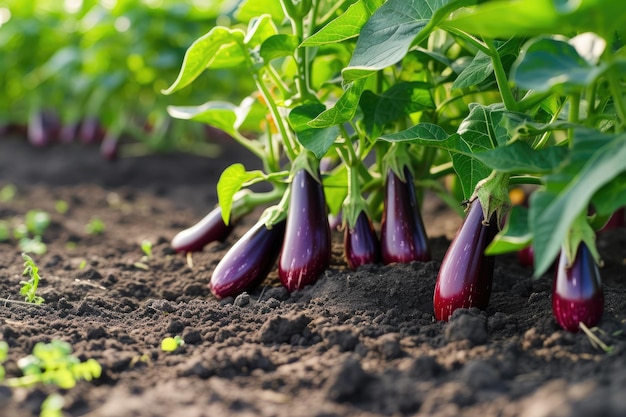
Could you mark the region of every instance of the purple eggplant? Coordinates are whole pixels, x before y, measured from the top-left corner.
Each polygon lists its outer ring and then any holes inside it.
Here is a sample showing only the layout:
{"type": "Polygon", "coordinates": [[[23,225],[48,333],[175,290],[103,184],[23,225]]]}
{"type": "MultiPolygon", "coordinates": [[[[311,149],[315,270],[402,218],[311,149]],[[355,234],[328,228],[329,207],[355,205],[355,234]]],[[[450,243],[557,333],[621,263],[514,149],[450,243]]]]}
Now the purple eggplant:
{"type": "Polygon", "coordinates": [[[416,199],[410,171],[405,166],[404,173],[407,182],[403,182],[390,168],[387,174],[387,179],[385,187],[384,209],[382,214],[380,243],[383,263],[387,264],[394,263],[408,263],[414,261],[431,261],[431,255],[428,241],[419,208],[416,199]]]}
{"type": "Polygon", "coordinates": [[[568,267],[565,251],[561,251],[553,283],[552,294],[552,306],[553,314],[560,326],[569,332],[579,332],[579,322],[584,324],[588,327],[593,327],[599,322],[602,316],[604,307],[604,300],[603,289],[599,270],[593,257],[587,246],[581,242],[572,265],[568,267]]]}
{"type": "Polygon", "coordinates": [[[117,159],[119,155],[119,137],[117,134],[107,133],[100,145],[100,153],[105,159],[109,161],[113,161],[117,159]]]}
{"type": "Polygon", "coordinates": [[[219,299],[230,296],[235,296],[260,284],[272,268],[278,256],[283,240],[285,229],[285,221],[283,220],[269,228],[263,222],[259,222],[254,226],[237,241],[224,256],[215,268],[210,281],[209,287],[214,296],[219,299]]]}
{"type": "Polygon", "coordinates": [[[54,142],[58,139],[60,124],[57,114],[54,111],[44,110],[32,114],[29,120],[27,134],[28,139],[31,144],[35,146],[45,146],[54,142]]]}
{"type": "Polygon", "coordinates": [[[100,142],[104,138],[105,134],[104,130],[98,118],[94,117],[86,117],[82,122],[79,129],[78,136],[81,142],[85,144],[92,144],[100,142]]]}
{"type": "Polygon", "coordinates": [[[218,206],[210,212],[202,219],[197,223],[189,228],[183,230],[174,236],[171,242],[171,247],[178,252],[189,252],[200,251],[207,244],[214,241],[223,241],[228,235],[232,229],[231,225],[226,225],[223,220],[221,208],[218,206]]]}
{"type": "Polygon", "coordinates": [[[471,205],[467,214],[455,237],[448,248],[440,267],[435,288],[433,301],[436,320],[447,321],[456,309],[475,307],[482,309],[486,308],[490,298],[493,278],[494,258],[484,254],[486,248],[498,232],[497,220],[494,214],[490,220],[489,225],[483,225],[483,210],[479,201],[475,200],[471,205]]]}
{"type": "Polygon", "coordinates": [[[626,224],[626,220],[625,215],[626,211],[624,207],[622,207],[615,211],[611,216],[607,222],[597,233],[603,233],[612,230],[618,229],[624,227],[626,224]]]}
{"type": "Polygon", "coordinates": [[[59,135],[59,142],[65,144],[69,144],[75,141],[78,136],[80,129],[80,122],[74,121],[75,122],[70,122],[63,125],[60,130],[59,135]]]}
{"type": "Polygon", "coordinates": [[[528,246],[522,249],[521,249],[517,252],[518,260],[521,265],[525,267],[532,267],[534,264],[534,251],[532,247],[533,246],[528,246]]]}
{"type": "Polygon", "coordinates": [[[297,290],[315,282],[319,276],[330,265],[331,249],[331,239],[322,184],[305,169],[299,169],[292,180],[289,210],[286,225],[285,237],[279,259],[279,277],[284,287],[289,291],[297,290]]]}
{"type": "Polygon", "coordinates": [[[371,221],[365,211],[361,211],[358,216],[354,227],[346,227],[344,230],[344,254],[349,267],[354,270],[359,266],[378,262],[381,259],[379,241],[371,221]]]}

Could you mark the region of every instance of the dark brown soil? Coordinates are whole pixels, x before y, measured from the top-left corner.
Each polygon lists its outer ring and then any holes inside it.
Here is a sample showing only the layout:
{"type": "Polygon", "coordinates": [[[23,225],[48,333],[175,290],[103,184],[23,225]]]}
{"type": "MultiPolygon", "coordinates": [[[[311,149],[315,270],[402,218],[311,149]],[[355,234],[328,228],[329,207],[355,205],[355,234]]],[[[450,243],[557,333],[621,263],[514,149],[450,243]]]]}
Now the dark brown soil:
{"type": "Polygon", "coordinates": [[[168,246],[175,233],[197,221],[215,202],[215,179],[230,162],[250,159],[249,155],[230,150],[215,159],[178,155],[141,157],[109,163],[101,159],[96,148],[66,145],[36,150],[19,140],[0,139],[0,186],[11,182],[18,187],[17,198],[0,206],[0,219],[18,219],[33,207],[52,214],[53,224],[44,236],[49,252],[34,258],[42,270],[40,293],[46,300],[41,306],[18,304],[23,259],[15,242],[0,244],[0,297],[9,301],[0,301],[0,337],[11,346],[6,366],[8,377],[19,376],[16,360],[30,353],[35,342],[61,339],[70,343],[79,359],[95,358],[103,367],[103,377],[64,391],[53,385],[14,389],[0,388],[0,416],[38,416],[42,400],[51,392],[60,392],[65,399],[64,415],[98,417],[233,416],[322,417],[345,416],[463,416],[498,417],[626,416],[626,283],[626,236],[623,229],[601,235],[600,247],[605,263],[603,271],[607,312],[595,333],[612,349],[610,354],[594,346],[586,335],[560,331],[550,311],[550,278],[536,279],[511,256],[497,258],[492,300],[487,311],[460,310],[448,324],[433,321],[432,294],[439,264],[459,221],[432,198],[427,200],[424,216],[434,249],[434,262],[345,270],[337,233],[332,266],[315,285],[290,295],[279,286],[274,271],[259,289],[219,302],[206,289],[212,270],[230,245],[256,220],[253,215],[242,222],[225,244],[212,244],[193,256],[193,269],[168,246]],[[179,335],[186,343],[172,354],[159,350],[162,338],[179,335]],[[84,226],[96,215],[107,225],[103,236],[88,235],[84,226]],[[153,243],[153,256],[145,260],[139,243],[146,238],[153,243]],[[54,202],[60,199],[67,201],[71,209],[64,215],[54,212],[54,202]]]}

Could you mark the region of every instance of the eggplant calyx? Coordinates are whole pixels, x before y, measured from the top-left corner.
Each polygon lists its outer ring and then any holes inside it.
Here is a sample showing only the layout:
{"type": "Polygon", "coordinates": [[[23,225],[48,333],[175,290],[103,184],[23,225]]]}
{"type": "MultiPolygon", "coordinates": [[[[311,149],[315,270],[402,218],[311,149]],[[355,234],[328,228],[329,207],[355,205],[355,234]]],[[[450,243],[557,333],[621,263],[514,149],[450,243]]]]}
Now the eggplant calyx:
{"type": "Polygon", "coordinates": [[[563,245],[563,249],[567,260],[567,267],[570,267],[574,262],[579,245],[584,242],[597,265],[602,266],[603,264],[602,260],[596,246],[595,240],[596,234],[589,222],[585,211],[582,211],[575,219],[570,227],[568,234],[563,245]]]}
{"type": "Polygon", "coordinates": [[[479,200],[483,210],[484,225],[488,225],[489,220],[495,212],[498,228],[502,224],[505,215],[511,206],[509,194],[509,182],[510,174],[499,172],[494,170],[488,177],[482,180],[476,185],[474,193],[469,201],[479,200]]]}
{"type": "Polygon", "coordinates": [[[296,173],[303,169],[307,171],[314,180],[321,184],[322,182],[321,180],[319,167],[320,163],[318,159],[312,151],[304,150],[300,152],[293,162],[290,172],[289,182],[293,181],[294,176],[295,177],[296,173]]]}
{"type": "Polygon", "coordinates": [[[402,182],[406,183],[407,179],[405,175],[405,167],[411,172],[411,161],[408,150],[408,145],[399,143],[393,143],[384,157],[383,161],[386,168],[386,172],[389,168],[402,182]]]}

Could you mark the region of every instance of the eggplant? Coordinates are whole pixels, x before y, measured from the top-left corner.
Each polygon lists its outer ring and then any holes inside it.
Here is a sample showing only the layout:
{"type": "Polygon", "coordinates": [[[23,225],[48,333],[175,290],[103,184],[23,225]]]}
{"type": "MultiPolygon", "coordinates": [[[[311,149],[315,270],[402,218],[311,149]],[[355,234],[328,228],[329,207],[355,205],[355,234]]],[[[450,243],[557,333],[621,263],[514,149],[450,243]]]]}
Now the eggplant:
{"type": "Polygon", "coordinates": [[[232,229],[232,225],[226,225],[223,220],[221,207],[217,206],[195,225],[181,231],[175,235],[171,242],[171,247],[178,252],[189,252],[200,251],[206,245],[214,241],[223,241],[228,235],[232,229]]]}
{"type": "Polygon", "coordinates": [[[104,159],[109,161],[113,161],[117,159],[119,155],[119,136],[111,133],[107,133],[100,145],[100,152],[104,159]]]}
{"type": "Polygon", "coordinates": [[[476,199],[471,205],[463,222],[448,249],[441,264],[436,283],[433,302],[436,320],[447,321],[456,309],[476,307],[484,310],[487,306],[490,298],[493,278],[494,258],[484,254],[486,248],[498,232],[498,227],[495,213],[491,218],[488,225],[483,224],[484,219],[482,206],[476,199]]]}
{"type": "Polygon", "coordinates": [[[279,259],[279,276],[282,284],[290,292],[304,287],[315,282],[323,271],[330,265],[331,249],[331,239],[322,184],[304,168],[297,171],[292,182],[285,236],[279,259]]]}
{"type": "Polygon", "coordinates": [[[220,299],[230,296],[235,296],[260,284],[272,268],[279,254],[285,231],[285,219],[269,228],[263,222],[259,222],[244,234],[229,250],[217,265],[212,275],[209,285],[210,290],[216,298],[220,299]]]}
{"type": "Polygon", "coordinates": [[[54,142],[58,139],[60,127],[60,123],[56,113],[48,110],[44,110],[32,114],[29,120],[27,134],[28,139],[31,144],[35,146],[45,146],[54,142]]]}
{"type": "Polygon", "coordinates": [[[534,264],[534,251],[532,247],[533,246],[527,246],[517,252],[518,260],[521,265],[525,267],[532,267],[534,264]]]}
{"type": "Polygon", "coordinates": [[[64,124],[61,128],[59,135],[59,142],[65,144],[69,144],[75,141],[78,136],[80,129],[80,122],[76,121],[64,124]]]}
{"type": "Polygon", "coordinates": [[[570,266],[565,253],[562,249],[553,282],[552,293],[552,308],[554,317],[562,328],[571,332],[576,332],[580,330],[579,323],[583,323],[588,327],[593,327],[601,320],[604,308],[604,294],[599,269],[591,253],[585,243],[581,242],[577,250],[574,261],[570,266]]]}
{"type": "Polygon", "coordinates": [[[348,265],[351,269],[355,269],[359,266],[378,262],[381,258],[379,241],[371,221],[365,211],[361,211],[358,216],[355,224],[353,228],[348,226],[344,230],[344,254],[348,265]]]}
{"type": "Polygon", "coordinates": [[[103,140],[105,133],[103,128],[98,118],[94,117],[86,117],[80,125],[78,136],[81,142],[85,144],[92,144],[97,143],[103,140]]]}
{"type": "Polygon", "coordinates": [[[624,207],[621,207],[613,213],[605,225],[597,233],[603,233],[612,230],[618,229],[624,227],[626,224],[625,213],[626,211],[624,207]]]}
{"type": "Polygon", "coordinates": [[[426,262],[431,260],[431,255],[429,245],[419,207],[416,198],[410,171],[406,166],[403,171],[407,182],[402,181],[391,169],[388,170],[385,191],[384,206],[381,223],[381,232],[380,243],[382,259],[385,264],[395,263],[408,263],[414,261],[426,262]]]}

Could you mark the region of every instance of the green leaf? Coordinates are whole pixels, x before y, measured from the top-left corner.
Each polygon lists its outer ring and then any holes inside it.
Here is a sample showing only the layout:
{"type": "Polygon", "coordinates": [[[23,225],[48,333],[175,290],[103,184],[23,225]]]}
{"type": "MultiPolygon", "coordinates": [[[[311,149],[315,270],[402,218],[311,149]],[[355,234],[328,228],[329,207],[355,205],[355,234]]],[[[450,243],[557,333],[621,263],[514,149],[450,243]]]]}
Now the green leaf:
{"type": "Polygon", "coordinates": [[[486,249],[485,254],[490,255],[495,255],[512,252],[520,250],[529,245],[532,239],[528,223],[528,209],[522,206],[513,206],[509,212],[506,225],[495,237],[491,243],[486,249]]]}
{"type": "Polygon", "coordinates": [[[511,144],[482,152],[476,154],[474,157],[490,168],[504,173],[519,174],[539,174],[552,172],[561,164],[568,154],[568,149],[564,147],[559,147],[555,146],[541,149],[534,149],[524,141],[516,141],[511,144]]]}
{"type": "Polygon", "coordinates": [[[383,0],[359,0],[351,5],[348,9],[317,32],[305,40],[301,46],[307,47],[323,45],[324,44],[341,42],[358,36],[362,27],[372,15],[376,9],[383,4],[383,0]]]}
{"type": "Polygon", "coordinates": [[[325,110],[325,105],[318,103],[312,103],[293,108],[289,114],[289,122],[292,128],[295,132],[298,140],[306,149],[314,153],[318,159],[322,158],[335,141],[339,135],[339,128],[337,125],[324,128],[310,128],[309,123],[325,110]]]}
{"type": "Polygon", "coordinates": [[[418,44],[428,36],[436,26],[454,10],[462,6],[475,3],[475,0],[389,0],[376,10],[376,11],[362,28],[349,66],[343,70],[343,76],[345,80],[352,80],[368,76],[372,73],[395,64],[403,59],[413,44],[418,44]]]}
{"type": "Polygon", "coordinates": [[[586,211],[593,195],[604,186],[626,171],[626,135],[609,136],[598,133],[583,132],[583,134],[574,137],[574,143],[568,163],[562,166],[561,170],[544,178],[546,189],[534,191],[530,201],[530,224],[533,235],[535,258],[535,275],[539,276],[545,272],[556,256],[577,216],[586,211]]]}
{"type": "Polygon", "coordinates": [[[361,97],[360,105],[364,115],[364,123],[367,130],[371,134],[374,130],[374,126],[381,127],[388,123],[395,121],[412,113],[423,110],[436,108],[430,90],[430,85],[422,82],[400,82],[387,89],[384,93],[377,95],[369,91],[365,91],[361,97]]]}
{"type": "Polygon", "coordinates": [[[493,72],[493,64],[491,58],[486,54],[479,50],[470,64],[462,71],[452,84],[452,89],[459,89],[478,85],[487,79],[493,72]]]}
{"type": "Polygon", "coordinates": [[[604,70],[604,66],[596,66],[591,64],[584,58],[579,55],[575,47],[562,40],[547,38],[538,38],[530,41],[523,47],[520,55],[512,68],[512,79],[519,87],[540,92],[553,90],[555,89],[568,91],[589,85],[595,81],[604,70]]]}
{"type": "Polygon", "coordinates": [[[265,0],[261,1],[255,0],[242,0],[234,13],[235,18],[240,21],[246,23],[250,22],[253,19],[263,14],[269,14],[276,24],[280,24],[285,20],[285,15],[280,0],[265,0]]]}
{"type": "Polygon", "coordinates": [[[278,31],[269,14],[263,14],[255,18],[250,21],[244,40],[244,44],[251,49],[260,45],[266,40],[272,36],[277,35],[278,31]]]}
{"type": "Polygon", "coordinates": [[[234,196],[245,184],[257,179],[265,178],[263,172],[258,170],[248,172],[242,164],[237,163],[230,166],[223,171],[217,184],[218,201],[222,211],[222,216],[225,224],[229,224],[232,205],[234,196]]]}
{"type": "Polygon", "coordinates": [[[195,41],[187,50],[184,57],[181,69],[175,82],[167,89],[161,92],[167,96],[187,86],[191,83],[206,69],[212,66],[218,55],[220,59],[216,64],[217,67],[223,68],[225,62],[234,67],[240,64],[240,60],[234,58],[245,53],[240,46],[244,38],[244,33],[240,30],[236,29],[232,30],[228,28],[218,26],[212,29],[206,34],[195,41]],[[229,57],[233,58],[228,62],[227,58],[229,57]],[[225,51],[221,54],[217,54],[222,50],[225,51]]]}
{"type": "Polygon", "coordinates": [[[184,120],[192,120],[204,123],[218,128],[231,135],[236,135],[239,127],[243,122],[247,116],[254,101],[252,98],[247,98],[242,101],[240,105],[236,106],[229,102],[215,101],[211,101],[198,106],[167,106],[168,113],[173,117],[184,120]]]}
{"type": "Polygon", "coordinates": [[[340,211],[343,203],[348,193],[348,178],[347,167],[344,163],[340,168],[331,174],[333,175],[323,176],[323,182],[325,197],[330,213],[337,215],[340,211]]]}
{"type": "Polygon", "coordinates": [[[323,128],[341,124],[351,120],[356,112],[358,106],[359,100],[365,85],[365,79],[359,79],[346,84],[348,85],[344,86],[344,92],[335,104],[334,106],[326,110],[308,124],[309,126],[315,128],[323,128]]]}
{"type": "Polygon", "coordinates": [[[626,174],[622,173],[614,178],[614,179],[599,189],[593,197],[592,202],[597,214],[607,216],[613,214],[617,209],[626,206],[626,174]]]}
{"type": "Polygon", "coordinates": [[[477,6],[461,9],[452,15],[450,19],[441,25],[444,29],[449,28],[459,29],[477,35],[490,38],[506,38],[516,36],[531,36],[549,33],[569,34],[573,33],[590,32],[599,33],[604,39],[610,39],[614,31],[623,27],[626,21],[626,2],[610,0],[583,0],[573,1],[563,0],[559,1],[551,0],[501,0],[481,3],[477,6]]]}
{"type": "Polygon", "coordinates": [[[279,34],[280,35],[275,35],[268,38],[261,44],[260,52],[259,52],[265,63],[268,63],[275,59],[293,55],[298,45],[298,39],[295,35],[279,34]]]}

